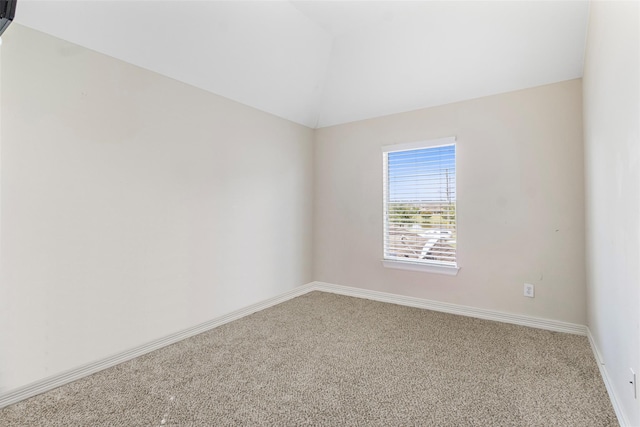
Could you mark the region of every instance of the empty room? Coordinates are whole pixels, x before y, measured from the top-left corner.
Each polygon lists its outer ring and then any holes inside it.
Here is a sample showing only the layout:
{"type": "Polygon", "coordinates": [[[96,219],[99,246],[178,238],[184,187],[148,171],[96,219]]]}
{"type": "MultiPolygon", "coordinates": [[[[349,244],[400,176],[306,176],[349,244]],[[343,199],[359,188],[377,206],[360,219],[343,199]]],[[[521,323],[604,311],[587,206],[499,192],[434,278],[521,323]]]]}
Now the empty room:
{"type": "Polygon", "coordinates": [[[640,426],[640,29],[640,1],[313,1],[1,0],[0,13],[0,426],[640,426]]]}

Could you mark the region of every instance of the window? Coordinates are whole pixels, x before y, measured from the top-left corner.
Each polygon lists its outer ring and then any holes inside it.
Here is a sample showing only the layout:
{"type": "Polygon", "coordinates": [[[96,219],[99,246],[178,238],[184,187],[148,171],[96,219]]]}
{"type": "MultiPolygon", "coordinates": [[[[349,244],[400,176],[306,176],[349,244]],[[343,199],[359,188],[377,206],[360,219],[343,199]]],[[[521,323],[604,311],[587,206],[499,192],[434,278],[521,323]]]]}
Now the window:
{"type": "Polygon", "coordinates": [[[387,267],[409,269],[457,275],[456,246],[457,231],[456,222],[456,152],[455,137],[450,137],[431,141],[393,145],[383,147],[384,167],[384,255],[383,263],[387,267]]]}

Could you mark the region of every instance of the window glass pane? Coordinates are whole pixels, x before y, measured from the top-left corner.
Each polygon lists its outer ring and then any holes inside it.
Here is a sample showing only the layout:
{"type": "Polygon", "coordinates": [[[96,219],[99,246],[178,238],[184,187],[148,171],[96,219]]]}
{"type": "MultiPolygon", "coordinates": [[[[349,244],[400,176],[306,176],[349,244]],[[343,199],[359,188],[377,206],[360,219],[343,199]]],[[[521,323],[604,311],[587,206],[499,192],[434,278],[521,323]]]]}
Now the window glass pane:
{"type": "Polygon", "coordinates": [[[456,265],[456,177],[455,144],[443,146],[386,152],[385,225],[385,259],[444,265],[456,265]]]}

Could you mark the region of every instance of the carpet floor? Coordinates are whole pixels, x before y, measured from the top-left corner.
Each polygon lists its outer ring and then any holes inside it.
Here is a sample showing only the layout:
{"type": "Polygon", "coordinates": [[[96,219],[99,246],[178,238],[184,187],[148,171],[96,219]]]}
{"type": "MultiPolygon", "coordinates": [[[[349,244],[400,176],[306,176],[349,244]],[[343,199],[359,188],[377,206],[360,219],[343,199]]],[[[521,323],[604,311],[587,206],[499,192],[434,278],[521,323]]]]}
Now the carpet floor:
{"type": "Polygon", "coordinates": [[[518,326],[320,292],[312,292],[0,410],[1,426],[303,426],[307,425],[340,426],[613,426],[618,424],[586,337],[518,326]]]}

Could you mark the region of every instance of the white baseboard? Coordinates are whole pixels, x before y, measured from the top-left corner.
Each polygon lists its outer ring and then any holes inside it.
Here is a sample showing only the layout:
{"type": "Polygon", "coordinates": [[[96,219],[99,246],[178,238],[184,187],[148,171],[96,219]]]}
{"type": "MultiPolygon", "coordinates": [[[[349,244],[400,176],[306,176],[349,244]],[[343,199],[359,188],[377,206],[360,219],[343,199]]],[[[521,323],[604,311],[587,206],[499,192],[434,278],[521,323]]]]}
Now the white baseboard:
{"type": "MultiPolygon", "coordinates": [[[[201,333],[315,290],[419,308],[526,326],[554,331],[583,335],[589,335],[586,326],[563,322],[460,305],[345,286],[321,282],[311,282],[269,299],[235,311],[201,324],[134,348],[35,382],[19,388],[0,394],[0,408],[51,390],[100,371],[201,333]]],[[[620,409],[614,404],[617,414],[620,409]]],[[[605,378],[608,391],[610,388],[605,378]]]]}
{"type": "Polygon", "coordinates": [[[280,295],[235,311],[195,326],[114,355],[43,379],[7,392],[0,394],[0,409],[20,401],[51,390],[116,365],[204,332],[262,310],[307,293],[313,289],[314,282],[295,288],[280,295]]]}
{"type": "Polygon", "coordinates": [[[506,313],[496,311],[429,300],[351,287],[320,282],[314,282],[311,290],[316,290],[384,302],[467,316],[549,330],[587,336],[602,378],[619,423],[621,427],[631,426],[617,399],[601,353],[588,327],[583,325],[545,319],[522,315],[506,313]]]}
{"type": "Polygon", "coordinates": [[[553,331],[582,335],[587,335],[587,327],[583,325],[517,314],[509,313],[454,304],[388,293],[321,282],[313,282],[313,289],[328,292],[378,301],[448,313],[525,326],[553,331]]]}
{"type": "Polygon", "coordinates": [[[614,410],[616,414],[620,427],[624,427],[631,426],[621,406],[618,401],[617,396],[612,385],[612,381],[609,375],[601,353],[589,328],[587,326],[587,336],[593,352],[602,378],[614,410]]]}

